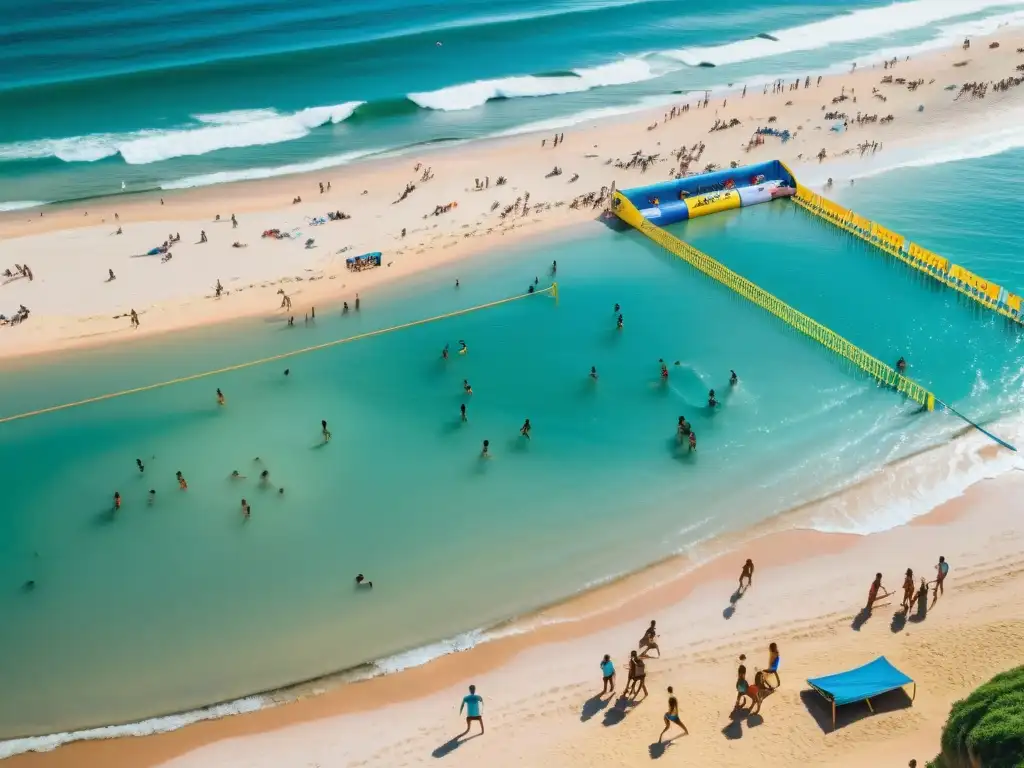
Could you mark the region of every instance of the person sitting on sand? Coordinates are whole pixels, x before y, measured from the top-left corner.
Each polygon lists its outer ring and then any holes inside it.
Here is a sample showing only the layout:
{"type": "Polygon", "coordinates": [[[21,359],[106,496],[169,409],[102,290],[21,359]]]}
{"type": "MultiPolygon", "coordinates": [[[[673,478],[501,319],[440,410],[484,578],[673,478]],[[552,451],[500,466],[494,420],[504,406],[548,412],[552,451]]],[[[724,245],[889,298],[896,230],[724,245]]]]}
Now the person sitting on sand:
{"type": "Polygon", "coordinates": [[[656,623],[653,619],[644,635],[640,640],[638,644],[639,650],[642,651],[642,656],[646,658],[651,650],[657,650],[660,658],[660,649],[656,642],[656,623]]]}
{"type": "Polygon", "coordinates": [[[242,243],[238,241],[235,241],[232,245],[233,248],[246,248],[247,244],[242,243]]]}

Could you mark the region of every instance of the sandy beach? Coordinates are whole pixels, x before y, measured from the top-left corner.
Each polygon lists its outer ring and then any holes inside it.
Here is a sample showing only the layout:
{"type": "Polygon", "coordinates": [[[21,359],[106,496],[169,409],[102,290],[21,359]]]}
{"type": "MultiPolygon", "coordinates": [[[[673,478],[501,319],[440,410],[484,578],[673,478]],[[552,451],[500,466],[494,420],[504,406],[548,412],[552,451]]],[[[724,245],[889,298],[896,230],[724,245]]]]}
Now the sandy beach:
{"type": "Polygon", "coordinates": [[[70,205],[0,214],[0,265],[14,274],[0,283],[0,312],[10,318],[22,304],[31,311],[30,320],[0,334],[0,357],[11,357],[116,341],[244,317],[285,318],[353,298],[355,293],[474,254],[483,254],[527,236],[595,219],[602,206],[571,204],[614,183],[621,188],[670,177],[680,169],[675,150],[706,145],[687,171],[776,158],[786,161],[806,184],[820,184],[833,172],[840,184],[866,167],[909,150],[984,131],[991,119],[1010,120],[1023,103],[1024,89],[990,90],[984,98],[957,97],[963,83],[997,81],[1014,76],[1024,35],[1010,29],[992,37],[1001,47],[988,49],[989,39],[975,39],[971,50],[944,50],[885,68],[882,62],[868,62],[844,75],[813,76],[794,91],[788,82],[775,94],[771,83],[713,97],[701,109],[691,94],[656,111],[568,128],[560,145],[552,147],[554,136],[526,135],[351,165],[309,174],[154,195],[129,195],[70,205]],[[383,252],[382,268],[356,274],[346,270],[345,258],[373,251],[383,252]],[[755,128],[789,130],[787,143],[774,136],[746,151],[755,128]],[[146,253],[164,243],[170,234],[181,234],[169,261],[146,253]],[[340,211],[352,218],[311,227],[309,219],[340,211]],[[621,168],[635,155],[655,158],[646,168],[621,168]],[[830,130],[840,121],[825,115],[844,112],[851,122],[844,132],[830,130]],[[283,240],[260,237],[264,231],[277,228],[294,236],[283,240]],[[892,122],[856,122],[857,114],[892,117],[892,122]],[[14,264],[30,266],[34,280],[16,276],[14,264]],[[740,125],[709,133],[713,124],[734,120],[740,125]],[[920,86],[880,83],[886,75],[920,86]],[[690,109],[666,121],[670,109],[687,105],[690,109]],[[135,309],[141,326],[132,329],[127,313],[135,309]],[[281,308],[283,290],[293,302],[290,312],[281,308]],[[435,217],[436,208],[453,203],[458,206],[435,217]],[[217,299],[213,290],[219,280],[225,291],[217,299]],[[410,183],[415,189],[399,200],[410,183]],[[319,183],[332,187],[321,195],[319,183]]]}
{"type": "MultiPolygon", "coordinates": [[[[907,525],[867,536],[809,531],[800,522],[815,510],[800,509],[512,623],[487,643],[395,674],[319,690],[275,706],[151,736],[75,742],[50,752],[15,755],[8,763],[15,767],[302,766],[489,765],[639,765],[664,757],[702,766],[901,766],[934,758],[949,706],[996,673],[1017,664],[1024,631],[1022,538],[1016,503],[1024,481],[1006,454],[982,453],[994,475],[907,525]],[[890,693],[876,700],[874,714],[860,703],[843,708],[833,732],[830,707],[806,686],[806,678],[843,671],[884,655],[917,682],[916,698],[890,693]],[[657,620],[661,653],[647,662],[649,695],[629,704],[599,693],[601,657],[611,654],[623,689],[627,657],[651,619],[657,620]],[[952,565],[944,594],[906,615],[896,598],[861,613],[874,572],[898,594],[906,567],[931,580],[940,554],[952,565]],[[754,715],[733,708],[736,666],[742,653],[749,669],[767,667],[770,641],[782,649],[781,684],[754,715]],[[487,735],[456,741],[465,724],[457,711],[470,683],[482,694],[487,735]],[[659,743],[668,686],[674,687],[689,734],[659,743]],[[757,564],[752,586],[739,595],[735,581],[746,557],[757,564]]],[[[1010,31],[884,68],[879,61],[773,94],[772,85],[711,97],[706,109],[683,97],[658,111],[564,129],[564,143],[552,148],[552,136],[526,135],[364,163],[303,175],[155,195],[114,197],[90,203],[0,214],[0,269],[28,264],[34,276],[5,279],[0,287],[0,313],[30,307],[28,320],[0,330],[0,357],[23,360],[60,350],[111,343],[249,317],[298,320],[313,307],[330,310],[362,293],[463,258],[480,258],[511,243],[597,218],[602,206],[572,203],[613,183],[621,188],[666,178],[680,170],[675,150],[707,145],[688,170],[781,158],[803,180],[819,186],[831,174],[840,185],[891,156],[973,133],[1024,108],[1024,89],[989,90],[984,98],[957,97],[964,83],[998,81],[1016,75],[1024,33],[1010,31]],[[346,270],[346,257],[381,250],[382,267],[360,273],[346,270]],[[784,144],[774,135],[747,151],[752,132],[770,121],[794,136],[784,144]],[[181,233],[169,261],[145,254],[171,234],[181,233]],[[637,154],[656,157],[647,169],[615,167],[637,154]],[[339,210],[352,218],[311,226],[308,219],[339,210]],[[835,109],[850,116],[847,131],[829,130],[840,120],[824,117],[835,109]],[[283,240],[260,237],[274,227],[295,235],[283,240]],[[713,123],[735,119],[741,125],[708,133],[713,123]],[[857,112],[893,121],[856,123],[857,112]],[[687,104],[690,109],[666,121],[667,110],[687,104]],[[921,85],[880,83],[888,75],[921,85]],[[138,311],[140,328],[129,326],[129,311],[138,311]],[[459,205],[435,217],[436,206],[459,205]],[[293,304],[283,309],[281,290],[293,304]]],[[[818,505],[868,506],[875,485],[901,489],[897,466],[818,505]]]]}

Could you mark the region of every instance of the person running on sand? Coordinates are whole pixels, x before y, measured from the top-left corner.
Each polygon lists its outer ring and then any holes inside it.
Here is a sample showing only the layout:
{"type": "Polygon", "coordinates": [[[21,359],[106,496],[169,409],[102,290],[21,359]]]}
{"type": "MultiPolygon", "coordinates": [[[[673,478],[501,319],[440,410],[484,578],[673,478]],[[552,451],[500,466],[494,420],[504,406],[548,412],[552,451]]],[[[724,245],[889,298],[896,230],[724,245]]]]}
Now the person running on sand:
{"type": "Polygon", "coordinates": [[[321,424],[322,426],[322,436],[325,443],[331,441],[331,433],[328,429],[326,420],[322,420],[321,424]]]}
{"type": "Polygon", "coordinates": [[[949,565],[945,560],[944,556],[940,556],[936,568],[937,574],[935,583],[933,600],[937,600],[937,598],[940,593],[944,594],[944,588],[943,583],[949,571],[949,565]]]}
{"type": "Polygon", "coordinates": [[[481,713],[481,706],[484,698],[477,694],[475,685],[469,685],[469,694],[463,698],[459,711],[461,715],[464,710],[466,713],[466,729],[458,738],[462,737],[469,733],[473,721],[479,722],[482,736],[484,732],[484,725],[481,713]]]}
{"type": "Polygon", "coordinates": [[[668,708],[664,716],[664,728],[659,737],[658,742],[660,743],[663,737],[673,723],[682,729],[684,734],[688,736],[688,730],[679,717],[678,706],[678,702],[673,692],[673,688],[670,686],[666,689],[669,695],[668,704],[668,708]]]}
{"type": "Polygon", "coordinates": [[[905,579],[903,585],[904,594],[903,595],[902,606],[905,610],[909,610],[916,590],[913,573],[912,569],[908,568],[905,574],[905,579]]]}
{"type": "Polygon", "coordinates": [[[615,688],[614,678],[615,676],[615,670],[614,665],[610,659],[610,655],[606,654],[600,664],[603,680],[603,688],[600,695],[602,696],[606,693],[610,693],[614,694],[615,688]]]}
{"type": "Polygon", "coordinates": [[[642,657],[646,657],[651,650],[657,650],[660,658],[660,649],[656,642],[657,633],[656,632],[656,623],[653,619],[644,635],[640,640],[638,644],[639,650],[642,651],[642,657]]]}
{"type": "Polygon", "coordinates": [[[887,597],[892,594],[886,591],[879,596],[879,591],[884,590],[882,583],[882,573],[876,573],[876,576],[869,589],[868,600],[864,610],[870,612],[875,602],[883,598],[887,597]]]}
{"type": "Polygon", "coordinates": [[[747,581],[747,588],[752,584],[752,576],[754,572],[754,565],[751,559],[748,558],[742,568],[739,580],[739,585],[740,589],[743,589],[743,583],[745,578],[747,581]]]}

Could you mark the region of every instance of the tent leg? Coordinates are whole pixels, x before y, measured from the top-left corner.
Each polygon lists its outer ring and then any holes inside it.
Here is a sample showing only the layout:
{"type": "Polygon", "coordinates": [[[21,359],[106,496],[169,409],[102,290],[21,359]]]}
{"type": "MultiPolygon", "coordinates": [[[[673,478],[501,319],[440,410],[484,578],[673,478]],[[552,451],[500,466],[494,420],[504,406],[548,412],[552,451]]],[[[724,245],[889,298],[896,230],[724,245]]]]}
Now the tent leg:
{"type": "Polygon", "coordinates": [[[916,696],[916,681],[913,686],[913,692],[911,698],[912,702],[913,702],[916,696]]]}
{"type": "Polygon", "coordinates": [[[833,731],[836,727],[836,705],[833,699],[832,706],[832,711],[833,731]]]}
{"type": "Polygon", "coordinates": [[[872,705],[870,701],[870,699],[865,699],[865,701],[871,713],[874,714],[873,706],[872,705]]]}

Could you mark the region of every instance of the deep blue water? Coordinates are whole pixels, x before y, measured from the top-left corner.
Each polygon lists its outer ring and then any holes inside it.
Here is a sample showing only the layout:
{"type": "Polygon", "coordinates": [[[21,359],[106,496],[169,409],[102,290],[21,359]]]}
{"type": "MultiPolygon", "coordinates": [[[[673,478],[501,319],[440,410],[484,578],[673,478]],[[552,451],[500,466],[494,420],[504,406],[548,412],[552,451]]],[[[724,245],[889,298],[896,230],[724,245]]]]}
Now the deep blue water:
{"type": "Polygon", "coordinates": [[[469,139],[525,129],[539,121],[564,125],[589,110],[626,111],[683,92],[801,71],[819,71],[895,47],[934,45],[993,27],[1001,21],[1021,22],[1022,0],[972,0],[962,3],[922,0],[899,3],[788,0],[767,4],[746,0],[707,8],[661,0],[528,0],[506,7],[474,0],[438,3],[415,0],[371,0],[355,4],[297,4],[271,0],[186,0],[180,3],[77,0],[24,3],[0,0],[0,208],[118,193],[124,180],[128,191],[200,185],[253,176],[257,167],[277,173],[335,165],[366,155],[427,142],[469,139]]]}

